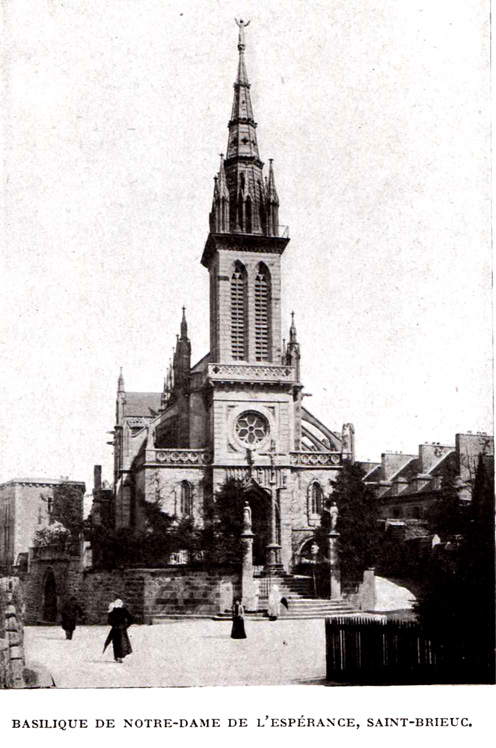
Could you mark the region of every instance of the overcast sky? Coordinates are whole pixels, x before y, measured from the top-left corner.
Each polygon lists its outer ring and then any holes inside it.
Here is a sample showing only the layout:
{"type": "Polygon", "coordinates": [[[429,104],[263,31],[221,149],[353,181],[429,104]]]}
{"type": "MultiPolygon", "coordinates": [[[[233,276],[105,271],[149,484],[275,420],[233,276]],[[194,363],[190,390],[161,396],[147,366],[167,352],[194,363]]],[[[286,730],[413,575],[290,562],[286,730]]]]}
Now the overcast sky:
{"type": "Polygon", "coordinates": [[[91,483],[93,463],[104,464],[104,477],[112,479],[111,447],[105,444],[114,423],[117,375],[122,365],[127,390],[160,391],[185,303],[195,362],[208,351],[208,272],[200,264],[220,151],[225,151],[238,52],[234,17],[248,19],[246,59],[262,160],[274,159],[281,223],[289,225],[291,240],[283,258],[283,326],[286,333],[294,309],[301,348],[305,405],[332,429],[354,422],[358,458],[378,459],[384,450],[415,451],[424,440],[454,444],[455,432],[492,430],[491,393],[488,4],[485,0],[329,0],[325,2],[112,0],[18,0],[2,5],[6,30],[3,123],[8,152],[4,165],[5,243],[2,299],[0,481],[23,476],[68,476],[91,483]]]}

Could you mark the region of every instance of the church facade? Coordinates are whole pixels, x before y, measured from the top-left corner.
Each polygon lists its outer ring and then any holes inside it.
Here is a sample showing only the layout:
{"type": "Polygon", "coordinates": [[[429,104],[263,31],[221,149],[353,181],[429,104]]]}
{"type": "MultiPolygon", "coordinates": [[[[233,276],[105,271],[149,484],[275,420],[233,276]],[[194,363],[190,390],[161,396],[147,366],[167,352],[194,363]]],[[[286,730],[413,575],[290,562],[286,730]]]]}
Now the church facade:
{"type": "Polygon", "coordinates": [[[184,307],[172,363],[161,392],[126,392],[122,370],[118,382],[114,438],[115,528],[143,526],[143,502],[158,502],[163,511],[178,518],[191,517],[201,527],[218,491],[226,481],[233,478],[243,482],[258,527],[254,564],[289,571],[309,552],[315,528],[319,525],[322,508],[344,463],[354,459],[354,428],[348,423],[339,431],[327,427],[304,407],[300,365],[300,350],[293,314],[287,343],[282,340],[281,301],[281,263],[289,242],[288,230],[279,224],[279,201],[271,159],[267,175],[260,157],[245,60],[244,26],[241,21],[238,43],[239,60],[228,132],[227,150],[216,175],[208,236],[201,261],[210,277],[210,352],[192,366],[191,349],[184,307]]]}

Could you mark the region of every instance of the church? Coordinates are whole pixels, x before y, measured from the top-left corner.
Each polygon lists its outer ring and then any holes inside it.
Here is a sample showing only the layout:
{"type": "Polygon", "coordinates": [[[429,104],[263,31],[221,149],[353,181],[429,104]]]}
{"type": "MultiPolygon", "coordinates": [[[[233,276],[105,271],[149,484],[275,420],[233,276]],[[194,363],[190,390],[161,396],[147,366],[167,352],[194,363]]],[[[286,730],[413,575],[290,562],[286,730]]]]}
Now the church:
{"type": "Polygon", "coordinates": [[[315,530],[319,525],[324,502],[332,493],[332,485],[345,462],[354,460],[354,427],[346,423],[340,431],[326,426],[303,405],[305,395],[301,378],[301,353],[293,314],[287,339],[283,340],[281,313],[281,261],[290,241],[287,228],[279,224],[280,203],[272,160],[266,170],[259,154],[255,121],[245,60],[245,23],[239,20],[238,59],[226,153],[215,176],[209,231],[201,260],[209,275],[209,299],[210,351],[193,364],[185,308],[182,313],[172,364],[166,375],[162,392],[127,392],[122,371],[118,380],[114,437],[115,528],[144,526],[143,502],[158,502],[162,511],[177,518],[189,517],[201,528],[217,492],[231,478],[242,482],[252,511],[255,535],[253,563],[267,571],[291,572],[302,559],[309,556],[315,530]]]}

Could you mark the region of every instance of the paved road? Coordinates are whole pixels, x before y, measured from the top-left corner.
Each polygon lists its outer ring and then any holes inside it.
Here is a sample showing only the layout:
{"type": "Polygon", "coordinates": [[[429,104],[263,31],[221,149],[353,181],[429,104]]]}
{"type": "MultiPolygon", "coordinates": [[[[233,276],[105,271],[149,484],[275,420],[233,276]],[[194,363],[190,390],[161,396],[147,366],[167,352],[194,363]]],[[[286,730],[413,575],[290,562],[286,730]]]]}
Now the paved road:
{"type": "Polygon", "coordinates": [[[120,664],[114,663],[111,645],[102,656],[102,650],[108,628],[101,626],[78,626],[72,641],[67,641],[61,627],[26,627],[25,636],[27,665],[38,663],[49,670],[58,688],[161,687],[308,684],[323,684],[325,676],[325,633],[323,620],[246,621],[247,640],[232,640],[230,636],[231,622],[199,621],[173,621],[153,626],[132,626],[129,631],[134,652],[120,664]]]}

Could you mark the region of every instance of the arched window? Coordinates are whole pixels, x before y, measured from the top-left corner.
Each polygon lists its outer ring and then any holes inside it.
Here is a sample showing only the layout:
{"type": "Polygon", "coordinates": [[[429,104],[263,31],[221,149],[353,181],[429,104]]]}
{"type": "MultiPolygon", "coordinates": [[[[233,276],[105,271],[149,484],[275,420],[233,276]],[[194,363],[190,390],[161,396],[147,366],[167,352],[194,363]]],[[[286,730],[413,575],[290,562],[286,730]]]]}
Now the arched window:
{"type": "Polygon", "coordinates": [[[311,514],[318,515],[322,514],[323,508],[323,490],[320,484],[316,480],[310,486],[310,510],[311,514]]]}
{"type": "Polygon", "coordinates": [[[236,262],[234,270],[231,279],[231,351],[233,360],[246,360],[248,352],[247,347],[247,289],[246,270],[241,263],[236,262]]]}
{"type": "Polygon", "coordinates": [[[192,485],[187,481],[185,480],[181,482],[180,503],[180,511],[182,516],[191,516],[192,512],[192,485]]]}
{"type": "Polygon", "coordinates": [[[270,361],[271,339],[271,284],[270,273],[266,265],[260,262],[255,282],[255,355],[257,361],[270,361]]]}

